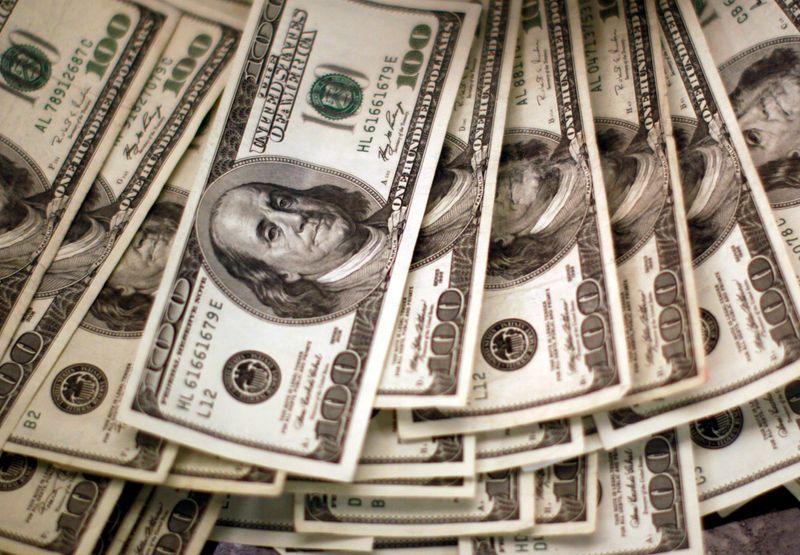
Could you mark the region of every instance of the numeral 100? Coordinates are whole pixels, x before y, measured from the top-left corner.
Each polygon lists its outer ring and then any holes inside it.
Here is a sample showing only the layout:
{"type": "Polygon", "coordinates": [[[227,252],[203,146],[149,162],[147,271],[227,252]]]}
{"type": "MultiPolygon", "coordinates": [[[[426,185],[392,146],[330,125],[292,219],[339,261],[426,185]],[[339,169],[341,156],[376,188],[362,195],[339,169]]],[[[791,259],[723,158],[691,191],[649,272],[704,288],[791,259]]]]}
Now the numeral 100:
{"type": "Polygon", "coordinates": [[[118,43],[118,39],[124,37],[130,27],[131,21],[127,15],[119,13],[113,16],[109,22],[106,29],[107,36],[100,40],[95,47],[93,54],[93,58],[87,62],[86,69],[87,73],[94,73],[102,78],[106,71],[110,62],[114,57],[117,51],[118,43]]]}
{"type": "Polygon", "coordinates": [[[424,56],[421,50],[426,47],[430,40],[431,34],[431,28],[427,25],[421,24],[414,27],[409,38],[409,46],[413,49],[406,52],[401,63],[401,70],[402,74],[397,77],[398,88],[402,86],[416,87],[419,72],[424,60],[424,56]]]}
{"type": "Polygon", "coordinates": [[[177,97],[186,79],[194,70],[197,64],[197,60],[207,53],[213,42],[212,37],[204,33],[195,37],[187,49],[188,56],[184,57],[176,63],[171,72],[171,78],[165,81],[162,89],[172,91],[177,97]]]}
{"type": "Polygon", "coordinates": [[[650,502],[654,510],[651,517],[654,526],[658,529],[666,527],[678,527],[678,516],[675,504],[677,496],[677,486],[672,476],[667,472],[673,465],[674,453],[667,439],[658,435],[650,439],[645,446],[644,457],[647,469],[655,475],[650,479],[648,486],[648,493],[650,502]]]}

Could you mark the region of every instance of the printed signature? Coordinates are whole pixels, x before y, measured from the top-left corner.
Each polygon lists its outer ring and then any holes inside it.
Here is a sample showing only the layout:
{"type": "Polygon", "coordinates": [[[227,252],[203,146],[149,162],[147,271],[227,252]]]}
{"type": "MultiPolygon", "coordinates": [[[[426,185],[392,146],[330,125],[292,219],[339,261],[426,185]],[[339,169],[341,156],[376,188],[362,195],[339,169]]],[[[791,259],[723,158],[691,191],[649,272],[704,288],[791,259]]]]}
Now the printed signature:
{"type": "Polygon", "coordinates": [[[408,112],[402,107],[402,102],[398,102],[394,111],[388,111],[384,114],[389,127],[384,135],[387,140],[387,144],[378,149],[378,155],[381,160],[386,161],[400,149],[401,133],[397,132],[397,136],[395,139],[395,132],[403,128],[408,117],[408,112]]]}

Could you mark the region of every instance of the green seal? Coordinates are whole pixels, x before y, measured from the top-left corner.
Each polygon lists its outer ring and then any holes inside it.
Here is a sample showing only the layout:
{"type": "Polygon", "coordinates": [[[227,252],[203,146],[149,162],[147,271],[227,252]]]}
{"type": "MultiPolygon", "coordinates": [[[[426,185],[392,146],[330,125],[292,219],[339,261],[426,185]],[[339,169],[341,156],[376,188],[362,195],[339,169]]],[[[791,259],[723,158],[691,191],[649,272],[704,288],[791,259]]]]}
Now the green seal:
{"type": "Polygon", "coordinates": [[[24,44],[9,47],[0,58],[0,73],[10,87],[18,91],[23,92],[38,90],[46,84],[51,74],[51,64],[45,54],[35,46],[24,44]]]}
{"type": "Polygon", "coordinates": [[[363,98],[363,93],[356,80],[341,74],[326,74],[316,79],[311,88],[309,95],[311,105],[324,117],[334,120],[339,120],[350,116],[357,112],[361,105],[363,98]]]}

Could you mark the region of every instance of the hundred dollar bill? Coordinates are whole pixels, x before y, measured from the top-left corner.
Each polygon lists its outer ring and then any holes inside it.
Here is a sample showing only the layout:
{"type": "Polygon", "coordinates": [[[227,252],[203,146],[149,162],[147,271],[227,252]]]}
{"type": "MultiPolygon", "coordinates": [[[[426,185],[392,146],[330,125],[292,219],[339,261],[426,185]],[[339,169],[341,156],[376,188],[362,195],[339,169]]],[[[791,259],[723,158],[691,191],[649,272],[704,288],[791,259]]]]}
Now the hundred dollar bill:
{"type": "Polygon", "coordinates": [[[612,241],[590,110],[577,3],[549,0],[527,3],[522,22],[496,192],[487,279],[480,325],[480,344],[473,373],[470,399],[466,408],[405,411],[400,416],[400,436],[410,438],[441,434],[487,431],[549,420],[591,410],[617,400],[627,391],[629,378],[612,241]]]}
{"type": "MultiPolygon", "coordinates": [[[[583,415],[580,419],[583,432],[582,448],[574,456],[588,455],[604,449],[595,425],[593,417],[583,415]]],[[[557,458],[545,462],[541,462],[523,466],[522,469],[525,471],[535,471],[550,465],[560,462],[564,458],[557,458]]]]}
{"type": "Polygon", "coordinates": [[[689,424],[690,435],[693,442],[697,484],[701,513],[705,515],[746,501],[759,494],[779,486],[800,475],[800,428],[796,425],[800,418],[800,380],[795,380],[785,386],[743,404],[689,424]]]}
{"type": "MultiPolygon", "coordinates": [[[[173,462],[176,448],[162,440],[121,423],[116,416],[152,299],[153,290],[131,288],[126,278],[138,275],[157,283],[166,260],[166,251],[173,240],[180,217],[196,173],[208,127],[207,116],[118,264],[119,271],[110,278],[88,310],[79,327],[67,343],[6,444],[9,451],[36,456],[71,466],[146,482],[163,482],[173,462]]],[[[199,21],[193,19],[187,23],[187,30],[199,21]]]]}
{"type": "Polygon", "coordinates": [[[122,491],[97,540],[91,552],[92,555],[117,555],[122,538],[126,537],[132,527],[135,516],[142,507],[136,503],[138,497],[142,490],[152,487],[136,482],[125,482],[122,491]]]}
{"type": "Polygon", "coordinates": [[[285,494],[277,498],[267,499],[254,497],[230,496],[225,502],[210,536],[211,540],[215,541],[260,546],[268,546],[298,549],[349,551],[371,551],[373,547],[373,537],[354,537],[326,534],[300,533],[295,530],[294,521],[294,495],[285,494]]]}
{"type": "Polygon", "coordinates": [[[121,421],[189,446],[254,464],[335,480],[349,480],[355,471],[440,148],[481,7],[470,3],[400,0],[393,4],[336,0],[263,0],[254,5],[205,155],[198,182],[188,202],[159,292],[147,327],[121,407],[121,421]],[[371,29],[370,33],[352,33],[353,28],[371,29]]]}
{"type": "Polygon", "coordinates": [[[583,454],[588,454],[604,449],[600,439],[596,424],[592,416],[584,416],[580,418],[582,423],[584,441],[583,454]]]}
{"type": "Polygon", "coordinates": [[[381,479],[465,476],[472,476],[475,472],[476,441],[474,436],[445,436],[409,441],[403,440],[398,436],[396,413],[391,410],[375,410],[372,415],[354,479],[358,481],[381,479]]]}
{"type": "Polygon", "coordinates": [[[286,491],[301,494],[321,494],[378,497],[407,498],[472,498],[476,492],[477,482],[474,476],[467,477],[403,478],[372,480],[357,482],[327,482],[319,480],[290,477],[286,483],[286,491]]]}
{"type": "Polygon", "coordinates": [[[589,534],[594,532],[597,520],[598,492],[598,454],[590,455],[565,460],[536,471],[534,475],[535,483],[535,523],[533,534],[539,536],[548,536],[589,534]]]}
{"type": "Polygon", "coordinates": [[[691,445],[686,437],[673,429],[599,455],[600,502],[597,511],[597,526],[592,534],[556,537],[518,534],[514,536],[487,538],[463,538],[460,543],[460,554],[491,555],[544,551],[561,555],[597,555],[615,553],[666,553],[703,555],[702,530],[695,487],[691,445]]]}
{"type": "MultiPolygon", "coordinates": [[[[450,538],[379,538],[374,541],[374,549],[370,552],[375,555],[458,555],[458,537],[450,538]]],[[[305,553],[320,553],[314,550],[304,551],[290,549],[270,547],[269,555],[299,555],[305,553]]]]}
{"type": "Polygon", "coordinates": [[[295,526],[301,532],[371,535],[377,537],[433,537],[482,534],[484,530],[507,531],[511,532],[531,528],[534,522],[534,496],[533,475],[514,469],[479,475],[476,496],[466,499],[413,499],[309,494],[295,498],[295,526]]]}
{"type": "MultiPolygon", "coordinates": [[[[580,450],[575,450],[573,457],[591,454],[604,449],[595,425],[593,417],[585,415],[579,418],[583,432],[580,450]]],[[[522,467],[523,471],[535,471],[562,461],[566,457],[558,457],[548,460],[529,464],[522,467]]]]}
{"type": "Polygon", "coordinates": [[[126,515],[109,549],[109,555],[140,555],[144,553],[184,555],[198,555],[206,542],[222,506],[224,496],[162,487],[144,487],[126,515]]]}
{"type": "Polygon", "coordinates": [[[30,457],[2,452],[0,456],[0,506],[4,507],[0,514],[0,551],[24,555],[54,553],[85,555],[91,553],[122,491],[123,482],[65,469],[30,457]]]}
{"type": "Polygon", "coordinates": [[[674,129],[678,144],[695,273],[709,375],[707,383],[684,394],[595,415],[603,443],[607,448],[625,443],[654,431],[698,419],[738,405],[784,384],[797,376],[800,351],[800,319],[797,310],[798,286],[762,186],[694,12],[691,1],[656,0],[657,10],[665,44],[668,93],[674,129]]]}
{"type": "Polygon", "coordinates": [[[444,538],[377,538],[374,542],[373,555],[458,555],[458,538],[454,537],[444,538]]]}
{"type": "Polygon", "coordinates": [[[520,0],[481,0],[482,12],[478,34],[473,44],[448,128],[448,133],[431,189],[376,401],[376,406],[398,407],[464,406],[467,399],[482,300],[497,172],[505,120],[514,51],[519,25],[520,0]]]}
{"type": "Polygon", "coordinates": [[[627,341],[632,385],[623,402],[629,404],[672,395],[695,388],[706,380],[706,369],[688,233],[675,144],[672,138],[658,22],[653,4],[647,10],[645,0],[618,0],[612,3],[599,0],[580,1],[590,94],[613,235],[627,341]]]}
{"type": "MultiPolygon", "coordinates": [[[[89,189],[176,24],[178,14],[164,3],[147,0],[68,0],[60,3],[55,14],[37,2],[10,1],[3,4],[0,14],[0,118],[3,124],[0,134],[0,354],[5,352],[43,277],[89,189]]],[[[27,376],[16,360],[26,363],[28,352],[36,348],[23,342],[14,347],[15,362],[0,366],[0,410],[4,410],[8,397],[14,398],[16,386],[27,376]]]]}
{"type": "MultiPolygon", "coordinates": [[[[202,120],[223,88],[225,71],[235,52],[243,21],[223,12],[220,4],[217,11],[195,9],[181,12],[178,28],[169,41],[116,142],[40,284],[11,349],[2,357],[3,367],[18,374],[13,391],[5,397],[0,415],[0,441],[6,440],[25,411],[22,425],[28,427],[27,445],[53,452],[56,456],[37,454],[70,466],[75,458],[93,458],[97,465],[92,472],[112,472],[118,467],[144,468],[145,474],[120,472],[120,476],[136,479],[153,479],[155,457],[132,463],[138,449],[119,454],[116,445],[101,450],[70,452],[75,437],[85,438],[84,423],[93,420],[102,427],[106,410],[94,414],[111,387],[114,392],[133,357],[153,295],[157,289],[185,199],[179,194],[161,201],[149,212],[162,188],[188,146],[202,120]],[[41,391],[32,411],[25,408],[47,377],[48,387],[41,391]],[[72,435],[61,427],[65,418],[71,421],[72,435]],[[109,351],[119,354],[119,358],[109,358],[109,351]]],[[[188,191],[191,181],[179,184],[180,194],[188,191]]],[[[120,398],[111,395],[108,405],[118,406],[120,398]]],[[[103,443],[101,432],[91,439],[103,443]]],[[[165,466],[157,479],[163,479],[165,466]]]]}
{"type": "Polygon", "coordinates": [[[282,492],[286,476],[284,472],[237,462],[181,447],[163,484],[174,488],[223,493],[259,496],[277,496],[282,492]]]}
{"type": "Polygon", "coordinates": [[[724,1],[694,2],[711,53],[731,102],[753,162],[760,176],[794,270],[800,273],[800,184],[795,177],[800,169],[797,158],[800,153],[800,19],[797,0],[765,0],[728,6],[724,1]]]}
{"type": "Polygon", "coordinates": [[[507,468],[544,464],[550,461],[566,459],[583,453],[583,433],[580,419],[572,418],[534,424],[477,434],[475,471],[481,473],[507,468]]]}

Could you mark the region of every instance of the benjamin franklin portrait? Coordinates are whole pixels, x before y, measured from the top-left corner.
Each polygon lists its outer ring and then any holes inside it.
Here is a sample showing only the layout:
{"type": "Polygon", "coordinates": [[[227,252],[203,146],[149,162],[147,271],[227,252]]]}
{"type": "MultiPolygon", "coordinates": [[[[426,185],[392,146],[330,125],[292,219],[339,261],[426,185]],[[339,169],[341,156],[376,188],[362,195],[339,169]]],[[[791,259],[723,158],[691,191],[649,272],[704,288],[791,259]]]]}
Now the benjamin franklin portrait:
{"type": "Polygon", "coordinates": [[[245,180],[230,186],[237,179],[220,178],[216,184],[223,184],[224,191],[211,200],[206,196],[201,210],[207,211],[207,225],[211,254],[233,280],[221,278],[237,298],[244,298],[242,287],[258,302],[258,309],[280,318],[295,319],[323,317],[353,306],[366,297],[384,280],[389,252],[388,212],[386,208],[375,211],[365,194],[355,188],[320,182],[310,184],[299,167],[280,175],[273,174],[261,163],[262,171],[254,173],[264,179],[245,180]],[[303,183],[292,187],[292,177],[303,183]]]}
{"type": "Polygon", "coordinates": [[[488,281],[496,283],[518,279],[535,272],[556,258],[574,239],[582,223],[588,202],[585,179],[580,167],[563,144],[555,149],[541,138],[524,138],[518,141],[505,144],[502,151],[497,180],[491,236],[488,271],[488,281]]]}
{"type": "Polygon", "coordinates": [[[800,45],[780,44],[767,46],[725,65],[721,70],[743,135],[772,205],[800,203],[800,45]]]}
{"type": "Polygon", "coordinates": [[[143,330],[156,292],[160,282],[183,210],[183,205],[164,199],[166,191],[151,209],[98,296],[90,308],[86,321],[92,326],[116,332],[139,332],[143,330]]]}
{"type": "Polygon", "coordinates": [[[662,162],[654,148],[660,148],[659,143],[649,144],[645,135],[639,134],[631,140],[620,130],[614,126],[598,131],[597,136],[609,212],[617,260],[624,260],[638,250],[650,236],[666,198],[668,183],[662,162]]]}
{"type": "Polygon", "coordinates": [[[55,294],[89,274],[94,265],[102,261],[107,247],[106,243],[109,237],[110,222],[116,210],[116,206],[112,204],[113,196],[104,186],[102,179],[97,179],[82,203],[40,285],[37,295],[46,296],[55,294]]]}
{"type": "Polygon", "coordinates": [[[39,180],[33,171],[17,153],[0,142],[0,277],[8,276],[23,268],[30,262],[35,251],[44,239],[47,225],[46,210],[46,203],[39,180]]]}
{"type": "MultiPolygon", "coordinates": [[[[725,147],[729,139],[725,136],[714,137],[703,129],[694,129],[681,127],[675,125],[675,135],[678,151],[684,201],[691,241],[693,259],[698,260],[713,251],[730,229],[735,214],[741,182],[734,160],[725,147]]],[[[712,121],[717,129],[722,129],[722,125],[712,121]]]]}
{"type": "Polygon", "coordinates": [[[422,261],[441,252],[455,240],[474,216],[474,204],[476,196],[475,171],[483,171],[483,163],[475,170],[468,155],[470,151],[459,149],[453,139],[445,142],[436,171],[414,253],[414,262],[422,261]]]}

